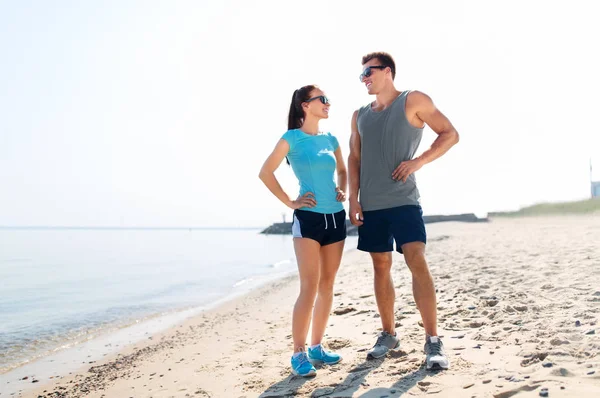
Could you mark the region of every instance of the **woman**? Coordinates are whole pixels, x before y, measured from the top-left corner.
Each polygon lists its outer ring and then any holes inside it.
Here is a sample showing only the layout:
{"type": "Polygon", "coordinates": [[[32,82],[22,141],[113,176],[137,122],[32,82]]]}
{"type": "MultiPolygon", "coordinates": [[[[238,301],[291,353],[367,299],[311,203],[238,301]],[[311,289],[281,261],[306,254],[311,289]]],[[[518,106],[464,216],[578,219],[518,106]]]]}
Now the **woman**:
{"type": "Polygon", "coordinates": [[[319,120],[328,118],[330,104],[324,93],[317,86],[309,85],[296,90],[293,95],[288,118],[288,130],[281,138],[261,169],[259,177],[275,196],[294,211],[292,230],[300,280],[300,292],[293,310],[292,329],[294,353],[291,359],[292,373],[302,376],[315,376],[316,372],[313,364],[335,364],[343,358],[338,354],[325,351],[321,344],[332,305],[334,280],[340,264],[346,235],[345,211],[342,202],[346,200],[347,172],[337,138],[319,131],[319,120]],[[291,166],[300,183],[300,196],[293,201],[282,189],[274,173],[285,157],[291,166]],[[313,306],[311,345],[306,352],[305,347],[313,306]],[[337,170],[337,186],[334,180],[334,174],[337,170]]]}

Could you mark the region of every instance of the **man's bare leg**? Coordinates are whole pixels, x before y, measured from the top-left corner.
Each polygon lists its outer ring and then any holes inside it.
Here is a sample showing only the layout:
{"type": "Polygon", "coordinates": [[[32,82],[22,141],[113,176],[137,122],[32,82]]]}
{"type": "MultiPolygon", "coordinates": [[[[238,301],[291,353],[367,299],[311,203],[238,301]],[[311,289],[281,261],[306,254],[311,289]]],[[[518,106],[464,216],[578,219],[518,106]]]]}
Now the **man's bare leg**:
{"type": "Polygon", "coordinates": [[[436,294],[433,280],[426,261],[425,254],[425,244],[421,242],[413,242],[402,245],[402,249],[407,264],[412,274],[413,293],[415,301],[421,315],[426,335],[431,336],[437,336],[437,311],[436,294]]]}
{"type": "Polygon", "coordinates": [[[371,253],[374,269],[374,286],[375,294],[383,330],[393,335],[395,334],[394,308],[395,298],[395,291],[391,274],[392,256],[391,252],[383,253],[371,253]]]}
{"type": "Polygon", "coordinates": [[[392,256],[390,251],[385,253],[371,253],[374,267],[374,280],[375,294],[381,320],[383,332],[379,334],[376,342],[372,349],[367,353],[367,358],[380,358],[386,355],[390,349],[396,349],[400,344],[399,340],[395,335],[395,317],[394,313],[395,291],[391,274],[392,256]]]}
{"type": "Polygon", "coordinates": [[[414,299],[421,314],[426,335],[424,349],[426,356],[426,369],[433,370],[448,369],[450,365],[449,359],[445,353],[442,341],[437,334],[437,309],[435,287],[425,257],[425,244],[421,242],[413,242],[402,245],[402,249],[408,266],[412,274],[413,288],[414,299]]]}

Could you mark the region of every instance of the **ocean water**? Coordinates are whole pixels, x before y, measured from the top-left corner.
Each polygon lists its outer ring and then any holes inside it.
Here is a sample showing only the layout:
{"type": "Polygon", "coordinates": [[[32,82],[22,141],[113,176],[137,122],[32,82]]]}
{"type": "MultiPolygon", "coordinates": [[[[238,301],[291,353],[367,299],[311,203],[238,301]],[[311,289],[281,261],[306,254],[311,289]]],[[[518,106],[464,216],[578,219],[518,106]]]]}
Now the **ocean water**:
{"type": "MultiPolygon", "coordinates": [[[[291,236],[262,235],[255,229],[0,229],[0,374],[40,357],[94,338],[108,331],[124,327],[149,318],[199,307],[248,290],[270,280],[292,274],[297,270],[291,236]]],[[[351,248],[356,244],[348,241],[346,247],[351,248]]]]}

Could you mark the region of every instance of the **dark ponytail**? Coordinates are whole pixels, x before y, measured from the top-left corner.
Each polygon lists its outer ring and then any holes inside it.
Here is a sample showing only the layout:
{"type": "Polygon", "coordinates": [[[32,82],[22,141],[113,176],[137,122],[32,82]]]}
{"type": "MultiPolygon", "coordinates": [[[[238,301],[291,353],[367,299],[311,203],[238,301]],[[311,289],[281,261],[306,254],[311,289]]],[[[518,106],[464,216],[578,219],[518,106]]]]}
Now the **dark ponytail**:
{"type": "MultiPolygon", "coordinates": [[[[288,117],[288,130],[298,129],[302,127],[304,120],[305,115],[302,107],[302,103],[309,99],[311,92],[317,87],[314,85],[307,85],[295,90],[293,94],[288,117]]],[[[289,166],[290,163],[286,156],[286,161],[289,166]]]]}
{"type": "Polygon", "coordinates": [[[304,111],[302,108],[302,103],[309,99],[311,92],[317,87],[314,85],[308,85],[294,91],[292,98],[288,119],[288,130],[296,129],[301,128],[304,120],[304,111]]]}

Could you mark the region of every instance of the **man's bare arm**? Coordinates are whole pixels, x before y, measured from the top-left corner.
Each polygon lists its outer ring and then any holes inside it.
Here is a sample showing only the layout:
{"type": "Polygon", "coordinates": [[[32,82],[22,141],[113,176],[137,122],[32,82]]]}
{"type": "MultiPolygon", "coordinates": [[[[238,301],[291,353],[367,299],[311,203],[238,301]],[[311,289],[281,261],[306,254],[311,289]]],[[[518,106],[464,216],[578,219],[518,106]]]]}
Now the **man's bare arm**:
{"type": "Polygon", "coordinates": [[[334,153],[336,160],[337,179],[336,200],[342,202],[346,200],[347,184],[348,177],[347,176],[347,170],[346,165],[343,158],[341,147],[338,146],[334,153]]]}
{"type": "Polygon", "coordinates": [[[453,146],[459,141],[459,135],[450,121],[435,105],[430,97],[423,93],[416,91],[411,94],[415,101],[417,111],[416,116],[430,127],[438,136],[429,149],[422,153],[418,158],[425,164],[429,163],[437,159],[443,155],[453,146]]]}
{"type": "Polygon", "coordinates": [[[358,197],[360,182],[360,172],[361,150],[361,142],[357,124],[357,119],[358,111],[355,111],[352,117],[351,127],[350,148],[348,159],[349,183],[349,201],[355,200],[358,201],[358,197]]]}
{"type": "Polygon", "coordinates": [[[403,162],[396,168],[392,174],[392,179],[406,181],[409,175],[415,172],[425,165],[437,159],[443,155],[453,146],[459,141],[459,134],[449,120],[435,105],[428,95],[414,90],[409,96],[409,102],[411,103],[406,106],[416,110],[416,117],[422,122],[428,125],[438,136],[432,144],[430,148],[424,152],[417,158],[403,162]]]}
{"type": "Polygon", "coordinates": [[[351,127],[350,150],[348,159],[349,183],[349,217],[352,224],[356,226],[359,226],[363,224],[363,217],[362,208],[358,200],[360,181],[361,153],[361,142],[357,122],[358,111],[355,111],[352,117],[351,127]]]}

